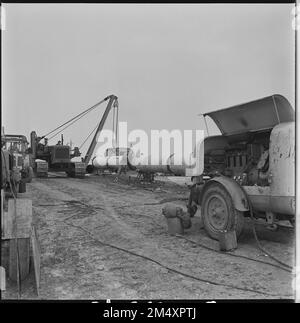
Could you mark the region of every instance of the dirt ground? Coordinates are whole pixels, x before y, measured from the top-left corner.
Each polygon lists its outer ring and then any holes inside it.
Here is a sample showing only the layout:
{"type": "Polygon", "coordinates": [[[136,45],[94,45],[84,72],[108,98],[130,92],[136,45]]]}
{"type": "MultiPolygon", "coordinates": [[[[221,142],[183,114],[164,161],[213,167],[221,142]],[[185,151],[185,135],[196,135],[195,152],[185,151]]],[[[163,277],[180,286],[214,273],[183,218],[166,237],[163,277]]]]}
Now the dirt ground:
{"type": "MultiPolygon", "coordinates": [[[[160,181],[155,184],[145,185],[130,183],[124,178],[118,183],[114,182],[114,176],[99,176],[93,175],[80,179],[55,176],[43,179],[34,179],[32,183],[27,185],[27,193],[33,202],[33,215],[41,250],[41,270],[40,291],[38,297],[35,289],[33,269],[22,285],[22,299],[148,299],[263,299],[294,298],[292,286],[292,274],[281,268],[276,267],[277,263],[258,249],[252,231],[251,223],[247,220],[244,232],[235,251],[230,253],[222,253],[218,251],[218,242],[209,238],[204,231],[199,213],[192,219],[192,227],[185,232],[183,237],[170,235],[167,231],[166,221],[161,211],[165,203],[175,203],[184,207],[189,191],[184,185],[179,185],[171,181],[160,181]]],[[[276,232],[269,231],[264,225],[257,225],[258,236],[264,248],[284,262],[292,265],[294,256],[294,230],[289,228],[281,228],[276,232]]],[[[2,294],[2,299],[16,299],[18,295],[16,285],[7,279],[7,289],[2,294]]]]}

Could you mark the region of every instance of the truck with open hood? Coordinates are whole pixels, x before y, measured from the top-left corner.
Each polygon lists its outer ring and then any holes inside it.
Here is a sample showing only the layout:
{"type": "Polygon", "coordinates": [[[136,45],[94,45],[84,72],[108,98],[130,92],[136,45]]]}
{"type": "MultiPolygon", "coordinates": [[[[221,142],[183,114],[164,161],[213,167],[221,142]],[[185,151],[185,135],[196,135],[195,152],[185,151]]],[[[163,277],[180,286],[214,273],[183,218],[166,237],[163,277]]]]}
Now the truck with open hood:
{"type": "Polygon", "coordinates": [[[245,217],[250,216],[254,218],[265,218],[268,224],[276,227],[277,220],[288,220],[293,224],[295,216],[295,114],[294,110],[286,98],[280,95],[272,95],[261,99],[204,114],[205,118],[210,117],[218,127],[221,133],[220,135],[206,137],[195,151],[196,157],[198,161],[194,169],[188,169],[186,174],[192,176],[193,183],[191,189],[188,207],[189,213],[192,217],[200,206],[205,230],[212,238],[217,239],[220,231],[229,230],[235,230],[237,237],[242,233],[245,217]]]}

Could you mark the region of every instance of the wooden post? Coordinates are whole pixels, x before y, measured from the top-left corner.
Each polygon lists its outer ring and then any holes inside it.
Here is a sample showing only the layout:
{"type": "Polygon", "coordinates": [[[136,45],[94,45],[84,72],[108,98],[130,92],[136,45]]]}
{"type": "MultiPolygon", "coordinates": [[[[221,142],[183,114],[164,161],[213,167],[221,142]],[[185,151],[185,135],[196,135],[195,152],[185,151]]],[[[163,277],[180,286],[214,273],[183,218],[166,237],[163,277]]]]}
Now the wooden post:
{"type": "Polygon", "coordinates": [[[16,239],[10,239],[9,244],[9,274],[8,272],[9,278],[13,281],[17,281],[18,277],[17,269],[18,265],[18,261],[17,256],[19,256],[20,279],[21,281],[25,279],[29,273],[30,261],[30,238],[20,238],[16,239]],[[18,249],[16,247],[16,240],[18,245],[18,249]],[[18,250],[18,254],[17,254],[16,250],[18,250]]]}
{"type": "Polygon", "coordinates": [[[221,251],[229,251],[233,250],[237,248],[237,241],[235,229],[230,231],[225,230],[219,232],[219,246],[221,251]]]}
{"type": "Polygon", "coordinates": [[[39,292],[40,276],[40,247],[37,238],[36,231],[34,227],[32,227],[31,239],[32,251],[33,256],[34,272],[35,276],[36,288],[38,296],[39,296],[39,292]]]}
{"type": "Polygon", "coordinates": [[[2,239],[25,238],[29,238],[31,234],[32,218],[32,201],[28,199],[21,199],[17,198],[15,203],[14,199],[8,199],[8,212],[3,212],[2,216],[3,218],[3,224],[2,239]],[[14,220],[15,216],[17,217],[16,224],[17,230],[14,235],[14,220]]]}
{"type": "Polygon", "coordinates": [[[9,251],[8,274],[11,280],[18,281],[18,266],[20,269],[20,279],[23,280],[29,274],[30,252],[30,241],[32,222],[32,201],[27,199],[8,199],[8,212],[3,212],[3,226],[2,239],[9,239],[9,251]]]}
{"type": "MultiPolygon", "coordinates": [[[[4,243],[8,243],[8,247],[4,249],[8,251],[7,257],[1,257],[1,260],[5,258],[6,265],[4,265],[10,279],[18,282],[18,289],[20,293],[20,287],[19,282],[25,279],[29,273],[30,265],[30,245],[32,246],[33,262],[37,294],[39,294],[40,268],[40,249],[35,229],[32,224],[32,200],[24,198],[10,199],[8,201],[8,211],[4,213],[4,191],[1,189],[1,237],[4,243]]],[[[0,277],[1,289],[5,284],[5,275],[0,277]]],[[[0,269],[5,273],[5,270],[2,266],[0,269]]]]}
{"type": "Polygon", "coordinates": [[[3,189],[1,189],[1,237],[4,229],[4,194],[5,194],[3,189]]]}
{"type": "Polygon", "coordinates": [[[0,291],[5,291],[6,289],[6,277],[5,268],[1,266],[0,267],[0,291]]]}

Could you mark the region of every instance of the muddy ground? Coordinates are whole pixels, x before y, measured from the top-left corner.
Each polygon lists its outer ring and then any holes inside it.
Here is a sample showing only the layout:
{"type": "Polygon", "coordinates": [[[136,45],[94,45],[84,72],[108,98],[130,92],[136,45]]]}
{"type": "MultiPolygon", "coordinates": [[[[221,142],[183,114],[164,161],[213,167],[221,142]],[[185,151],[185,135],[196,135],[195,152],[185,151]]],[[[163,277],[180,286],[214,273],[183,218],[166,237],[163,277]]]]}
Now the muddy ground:
{"type": "MultiPolygon", "coordinates": [[[[247,220],[244,232],[235,251],[230,253],[222,253],[218,251],[218,242],[210,239],[204,231],[199,212],[192,220],[193,224],[191,228],[186,230],[183,237],[168,235],[166,222],[160,210],[167,203],[174,203],[184,206],[188,195],[188,188],[170,181],[160,181],[151,185],[143,185],[130,182],[125,177],[116,184],[113,176],[97,176],[93,175],[80,179],[55,176],[43,179],[34,179],[32,183],[27,185],[27,193],[33,202],[33,215],[41,250],[41,275],[39,297],[35,289],[33,269],[22,285],[21,299],[148,299],[263,299],[294,298],[292,286],[292,274],[282,268],[277,267],[277,263],[258,249],[252,231],[251,221],[247,220]]],[[[269,231],[264,225],[257,224],[258,238],[264,247],[283,262],[292,265],[294,254],[294,230],[289,228],[281,228],[276,232],[269,231]]],[[[7,290],[1,294],[3,299],[17,299],[18,295],[16,285],[7,279],[7,290]]]]}

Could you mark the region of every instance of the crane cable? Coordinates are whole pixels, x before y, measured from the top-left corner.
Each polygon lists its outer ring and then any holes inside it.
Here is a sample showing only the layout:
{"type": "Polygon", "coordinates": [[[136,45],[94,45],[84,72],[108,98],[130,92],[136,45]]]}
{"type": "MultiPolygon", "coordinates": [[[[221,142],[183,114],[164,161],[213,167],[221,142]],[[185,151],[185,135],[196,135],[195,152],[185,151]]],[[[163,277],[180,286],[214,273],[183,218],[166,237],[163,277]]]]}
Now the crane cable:
{"type": "MultiPolygon", "coordinates": [[[[106,101],[109,97],[106,97],[106,98],[97,103],[91,107],[82,112],[74,117],[67,121],[61,125],[57,127],[53,130],[49,132],[43,136],[41,137],[44,138],[57,130],[61,128],[74,120],[76,120],[73,122],[72,124],[77,121],[77,120],[74,119],[78,119],[79,120],[81,116],[83,116],[94,109],[99,105],[106,101]]],[[[52,138],[51,136],[50,140],[52,138]]]]}
{"type": "Polygon", "coordinates": [[[115,133],[116,131],[115,140],[116,144],[118,145],[118,121],[119,105],[117,100],[116,99],[113,106],[115,110],[116,109],[115,125],[115,133]]]}
{"type": "Polygon", "coordinates": [[[54,137],[56,136],[64,130],[71,126],[72,125],[83,117],[91,111],[93,110],[89,110],[89,111],[79,117],[71,123],[66,126],[62,129],[57,132],[48,139],[49,140],[50,140],[54,137]]]}
{"type": "Polygon", "coordinates": [[[43,138],[49,135],[50,134],[51,134],[55,131],[59,129],[65,125],[66,125],[72,121],[73,121],[72,123],[56,133],[56,134],[51,137],[50,136],[50,140],[52,138],[65,129],[69,126],[71,125],[89,112],[93,110],[91,107],[89,110],[88,108],[88,110],[84,112],[79,115],[78,115],[71,119],[67,122],[66,122],[62,125],[56,128],[52,131],[41,137],[43,138]]]}
{"type": "MultiPolygon", "coordinates": [[[[113,129],[113,133],[114,135],[116,128],[117,130],[118,120],[118,114],[119,113],[115,114],[115,108],[118,109],[118,102],[116,101],[114,102],[113,111],[113,123],[112,127],[113,129]]],[[[99,123],[97,123],[96,127],[93,129],[83,142],[79,147],[79,151],[81,149],[94,132],[95,132],[99,125],[99,123]]],[[[52,138],[51,136],[50,140],[52,138]]]]}
{"type": "Polygon", "coordinates": [[[116,148],[117,141],[118,125],[118,102],[119,101],[115,100],[113,105],[113,109],[112,126],[113,137],[112,144],[113,148],[116,148]]]}
{"type": "MultiPolygon", "coordinates": [[[[113,107],[113,113],[112,126],[113,136],[115,132],[115,107],[113,107]]],[[[114,143],[113,141],[113,145],[114,147],[114,143]]]]}
{"type": "Polygon", "coordinates": [[[93,129],[83,142],[79,147],[79,151],[80,150],[90,137],[98,127],[99,123],[97,123],[96,127],[93,129]]]}

